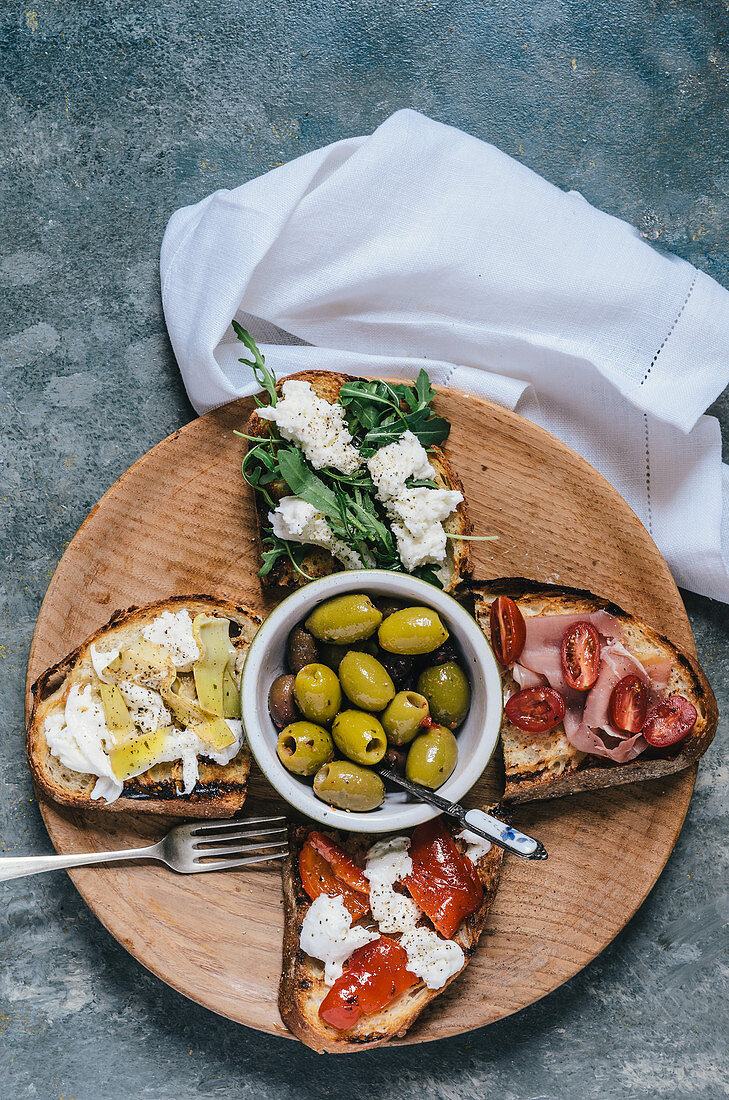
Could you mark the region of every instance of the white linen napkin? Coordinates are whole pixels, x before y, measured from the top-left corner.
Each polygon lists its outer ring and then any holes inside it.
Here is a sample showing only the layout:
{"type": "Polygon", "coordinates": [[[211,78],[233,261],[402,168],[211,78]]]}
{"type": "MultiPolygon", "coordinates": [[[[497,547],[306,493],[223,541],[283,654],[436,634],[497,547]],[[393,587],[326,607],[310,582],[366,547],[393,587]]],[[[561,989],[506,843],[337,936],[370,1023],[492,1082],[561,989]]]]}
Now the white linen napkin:
{"type": "Polygon", "coordinates": [[[411,378],[425,365],[433,381],[467,390],[512,408],[563,439],[610,480],[649,530],[681,586],[729,603],[729,466],[722,466],[720,430],[716,419],[702,414],[729,382],[729,292],[688,263],[650,248],[633,227],[590,206],[577,192],[563,192],[493,146],[406,109],[393,115],[370,136],[344,140],[299,158],[231,191],[221,190],[171,216],[161,248],[162,300],[171,340],[191,402],[200,413],[258,389],[251,372],[237,361],[245,353],[229,326],[233,316],[252,330],[277,376],[308,368],[411,378]]]}

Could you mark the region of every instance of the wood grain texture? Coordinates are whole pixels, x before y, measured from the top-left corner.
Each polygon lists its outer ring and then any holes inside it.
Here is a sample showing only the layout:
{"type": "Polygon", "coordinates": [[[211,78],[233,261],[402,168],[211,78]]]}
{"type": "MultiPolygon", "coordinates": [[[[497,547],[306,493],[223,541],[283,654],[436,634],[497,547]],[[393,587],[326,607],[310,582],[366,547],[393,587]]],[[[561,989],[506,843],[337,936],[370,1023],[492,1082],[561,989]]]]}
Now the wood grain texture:
{"type": "MultiPolygon", "coordinates": [[[[542,838],[551,856],[545,865],[506,859],[500,889],[479,950],[465,974],[421,1018],[404,1041],[410,1043],[461,1033],[511,1014],[556,988],[598,954],[627,922],[653,886],[674,845],[689,804],[696,771],[690,770],[664,780],[517,808],[515,823],[542,838]]],[[[253,401],[245,398],[188,424],[144,456],[102,498],[71,542],[51,582],[38,619],[29,661],[28,683],[108,619],[114,610],[186,592],[206,592],[242,603],[264,615],[272,606],[257,582],[253,506],[240,475],[241,442],[232,432],[246,422],[253,401]]],[[[589,588],[647,620],[693,654],[693,640],[685,611],[670,573],[649,535],[616,491],[568,447],[516,415],[470,395],[441,391],[435,407],[453,423],[447,452],[464,481],[476,532],[499,534],[498,543],[473,543],[476,577],[523,576],[589,588]]],[[[70,872],[76,887],[106,927],[141,963],[182,993],[224,1016],[269,1033],[287,1034],[276,1008],[283,918],[279,871],[178,876],[156,865],[113,865],[70,872]]],[[[59,853],[145,844],[165,832],[167,821],[73,812],[41,802],[44,821],[59,853]]],[[[246,812],[279,811],[281,805],[262,777],[253,778],[246,812]]],[[[500,795],[498,766],[494,763],[467,801],[475,805],[500,795]]]]}

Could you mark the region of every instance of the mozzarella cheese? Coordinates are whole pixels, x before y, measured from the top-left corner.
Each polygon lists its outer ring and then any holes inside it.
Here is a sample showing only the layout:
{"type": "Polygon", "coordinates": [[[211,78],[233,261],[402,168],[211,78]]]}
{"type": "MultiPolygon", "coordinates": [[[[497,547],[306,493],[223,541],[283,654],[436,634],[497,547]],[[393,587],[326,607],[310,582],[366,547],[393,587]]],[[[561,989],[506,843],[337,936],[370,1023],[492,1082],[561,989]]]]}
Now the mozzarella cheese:
{"type": "Polygon", "coordinates": [[[45,721],[45,734],[50,752],[66,767],[73,771],[96,776],[97,780],[91,794],[92,799],[104,798],[112,802],[121,794],[122,783],[114,776],[105,746],[114,742],[107,725],[101,701],[96,697],[90,684],[82,687],[75,683],[70,690],[64,713],[51,714],[45,721]]]}
{"type": "Polygon", "coordinates": [[[458,973],[465,963],[465,956],[463,950],[455,941],[443,939],[430,929],[420,926],[403,933],[400,939],[400,945],[405,948],[408,958],[408,969],[419,977],[429,989],[440,989],[450,977],[458,973]]]}
{"type": "Polygon", "coordinates": [[[166,647],[169,651],[178,672],[190,672],[195,661],[200,657],[200,650],[194,637],[192,619],[188,611],[184,609],[178,612],[164,611],[149,624],[142,629],[142,635],[147,641],[166,647]]]}
{"type": "Polygon", "coordinates": [[[380,449],[366,462],[379,497],[385,507],[396,542],[399,557],[406,570],[410,572],[423,565],[443,565],[447,554],[447,541],[443,523],[463,499],[461,492],[424,487],[408,488],[406,483],[409,478],[435,478],[436,472],[430,463],[425,449],[413,433],[407,430],[397,441],[380,449]]]}
{"type": "Polygon", "coordinates": [[[427,452],[418,439],[410,430],[406,430],[396,441],[381,448],[366,462],[373,481],[378,489],[378,495],[383,502],[397,497],[405,490],[407,480],[412,477],[418,479],[433,479],[437,473],[428,458],[427,452]]]}
{"type": "Polygon", "coordinates": [[[331,897],[323,893],[313,901],[303,918],[300,941],[302,950],[325,964],[324,979],[326,985],[332,985],[343,974],[343,964],[357,948],[379,938],[379,933],[369,931],[360,925],[351,926],[352,917],[345,906],[341,896],[331,897]]]}
{"type": "Polygon", "coordinates": [[[409,897],[394,890],[393,884],[412,872],[412,861],[408,853],[410,841],[407,836],[398,836],[377,842],[369,849],[364,874],[370,884],[370,908],[374,919],[383,933],[403,932],[416,926],[421,914],[419,906],[409,897]]]}
{"type": "Polygon", "coordinates": [[[348,568],[357,569],[364,567],[362,558],[343,541],[335,536],[322,513],[317,511],[312,505],[295,496],[286,496],[279,501],[275,510],[267,515],[274,533],[277,537],[287,541],[298,542],[322,547],[330,552],[348,568]]]}
{"type": "Polygon", "coordinates": [[[132,721],[145,733],[151,733],[171,723],[171,714],[158,693],[128,680],[124,680],[119,683],[118,687],[131,712],[132,721]]]}
{"type": "Polygon", "coordinates": [[[331,404],[315,394],[308,382],[297,380],[286,380],[282,386],[283,397],[279,399],[276,405],[257,409],[258,414],[261,418],[275,423],[282,438],[298,444],[314,468],[332,467],[344,473],[352,473],[361,465],[361,459],[346,425],[344,407],[338,403],[331,404]]]}
{"type": "Polygon", "coordinates": [[[113,683],[112,678],[108,677],[105,672],[106,668],[119,656],[120,648],[116,647],[109,650],[101,651],[97,649],[96,645],[92,643],[90,647],[90,655],[93,667],[96,674],[101,681],[107,683],[113,683]]]}
{"type": "Polygon", "coordinates": [[[475,864],[479,859],[490,851],[492,846],[491,842],[467,829],[463,829],[457,836],[467,844],[466,854],[469,859],[475,864]]]}

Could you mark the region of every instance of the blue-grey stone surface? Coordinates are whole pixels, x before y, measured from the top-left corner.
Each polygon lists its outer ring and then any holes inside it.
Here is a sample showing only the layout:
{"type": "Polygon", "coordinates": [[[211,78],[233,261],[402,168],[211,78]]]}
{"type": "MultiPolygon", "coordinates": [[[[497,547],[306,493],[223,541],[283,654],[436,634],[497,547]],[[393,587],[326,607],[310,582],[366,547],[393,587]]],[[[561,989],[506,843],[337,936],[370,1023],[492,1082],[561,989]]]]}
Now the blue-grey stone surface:
{"type": "MultiPolygon", "coordinates": [[[[5,852],[50,851],[23,758],[23,677],[34,621],[48,581],[69,539],[98,497],[139,455],[192,416],[169,348],[160,307],[157,267],[159,242],[169,213],[219,187],[230,187],[326,142],[372,129],[398,107],[410,106],[488,139],[555,182],[637,225],[649,241],[678,253],[729,286],[726,230],[729,218],[727,6],[719,0],[522,0],[276,0],[169,0],[161,3],[109,0],[7,0],[0,6],[1,114],[0,517],[3,562],[0,590],[0,848],[5,852]]],[[[0,1097],[49,1100],[338,1097],[538,1100],[639,1097],[708,1100],[729,1095],[729,889],[727,719],[701,770],[685,829],[662,878],[634,920],[605,952],[567,985],[516,1017],[462,1038],[413,1049],[391,1049],[347,1059],[319,1059],[304,1048],[238,1027],[190,1003],[150,975],[109,936],[61,873],[0,886],[0,1097]]],[[[726,715],[729,702],[729,616],[726,606],[686,596],[698,649],[726,715]]],[[[729,441],[729,394],[715,405],[729,441]]]]}

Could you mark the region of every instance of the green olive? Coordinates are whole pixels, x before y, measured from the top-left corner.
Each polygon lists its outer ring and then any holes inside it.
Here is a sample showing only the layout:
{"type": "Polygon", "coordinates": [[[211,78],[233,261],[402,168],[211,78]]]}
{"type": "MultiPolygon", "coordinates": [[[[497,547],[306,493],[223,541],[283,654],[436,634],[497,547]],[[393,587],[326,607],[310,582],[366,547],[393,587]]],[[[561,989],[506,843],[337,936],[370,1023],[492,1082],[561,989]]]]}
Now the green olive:
{"type": "Polygon", "coordinates": [[[452,732],[444,726],[435,725],[414,739],[409,750],[406,765],[406,776],[410,781],[435,790],[445,783],[455,769],[458,753],[456,740],[452,732]]]}
{"type": "Polygon", "coordinates": [[[424,696],[413,691],[402,691],[397,693],[381,716],[381,721],[386,733],[388,740],[391,744],[400,745],[409,743],[417,734],[424,719],[429,716],[428,701],[424,696]]]}
{"type": "Polygon", "coordinates": [[[385,796],[384,783],[377,773],[350,761],[336,760],[321,766],[314,779],[314,791],[320,799],[332,805],[345,810],[364,812],[374,810],[383,803],[385,796]]]}
{"type": "Polygon", "coordinates": [[[306,627],[318,640],[338,644],[345,644],[364,640],[372,636],[382,621],[382,615],[373,604],[369,597],[363,594],[346,594],[326,601],[315,608],[306,621],[306,627]]]}
{"type": "Polygon", "coordinates": [[[387,742],[384,730],[377,718],[365,712],[356,710],[344,710],[337,715],[332,726],[332,735],[335,744],[341,753],[357,764],[374,765],[383,759],[387,746],[387,742]]]}
{"type": "Polygon", "coordinates": [[[334,747],[331,736],[327,730],[320,726],[306,721],[299,721],[291,724],[280,732],[277,743],[277,754],[283,765],[292,773],[304,776],[311,776],[334,756],[334,747]]]}
{"type": "Polygon", "coordinates": [[[356,706],[367,710],[380,711],[388,704],[395,694],[395,689],[392,679],[381,663],[371,654],[351,650],[343,658],[339,667],[339,677],[341,686],[349,700],[356,706]]]}
{"type": "Polygon", "coordinates": [[[336,674],[325,664],[314,663],[305,666],[296,675],[294,687],[294,696],[298,707],[304,717],[310,721],[326,724],[330,722],[338,712],[342,701],[342,692],[336,674]]]}
{"type": "Polygon", "coordinates": [[[436,612],[429,608],[421,606],[415,606],[402,609],[385,618],[379,629],[379,642],[381,647],[388,652],[400,654],[417,655],[428,653],[438,648],[450,636],[436,612]]]}
{"type": "Polygon", "coordinates": [[[321,654],[321,661],[338,673],[341,662],[344,656],[352,650],[369,653],[375,657],[380,652],[374,637],[363,641],[344,645],[340,645],[329,643],[321,643],[319,647],[321,654]]]}
{"type": "Polygon", "coordinates": [[[426,668],[421,672],[417,684],[417,689],[428,701],[431,716],[435,722],[453,729],[460,725],[466,717],[470,704],[470,686],[466,676],[458,664],[453,661],[426,668]]]}

